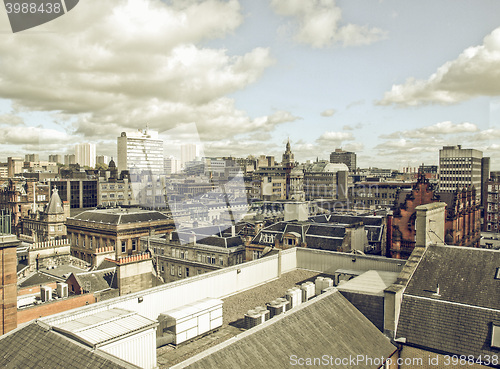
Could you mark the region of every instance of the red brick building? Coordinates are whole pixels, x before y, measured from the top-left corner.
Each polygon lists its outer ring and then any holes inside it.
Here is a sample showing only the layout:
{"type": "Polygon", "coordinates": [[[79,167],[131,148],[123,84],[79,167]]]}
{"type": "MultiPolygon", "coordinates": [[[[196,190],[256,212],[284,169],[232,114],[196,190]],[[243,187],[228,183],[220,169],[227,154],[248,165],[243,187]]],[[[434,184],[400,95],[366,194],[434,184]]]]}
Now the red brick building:
{"type": "Polygon", "coordinates": [[[436,192],[433,186],[425,176],[420,176],[411,189],[399,190],[395,200],[392,219],[388,221],[391,225],[388,234],[388,254],[393,258],[407,259],[413,250],[415,243],[415,233],[416,207],[434,202],[446,202],[445,238],[443,244],[472,247],[479,247],[480,233],[480,205],[476,198],[476,191],[474,187],[460,190],[450,193],[436,192]]]}

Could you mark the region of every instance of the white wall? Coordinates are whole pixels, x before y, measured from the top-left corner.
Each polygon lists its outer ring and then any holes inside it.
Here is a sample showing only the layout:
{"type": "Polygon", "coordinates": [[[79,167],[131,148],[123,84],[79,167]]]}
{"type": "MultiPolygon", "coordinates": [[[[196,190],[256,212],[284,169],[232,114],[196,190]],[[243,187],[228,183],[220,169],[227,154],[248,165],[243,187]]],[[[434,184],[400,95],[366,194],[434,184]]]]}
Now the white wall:
{"type": "Polygon", "coordinates": [[[156,348],[156,328],[152,328],[145,331],[100,347],[99,349],[145,369],[149,369],[157,367],[156,348]]]}

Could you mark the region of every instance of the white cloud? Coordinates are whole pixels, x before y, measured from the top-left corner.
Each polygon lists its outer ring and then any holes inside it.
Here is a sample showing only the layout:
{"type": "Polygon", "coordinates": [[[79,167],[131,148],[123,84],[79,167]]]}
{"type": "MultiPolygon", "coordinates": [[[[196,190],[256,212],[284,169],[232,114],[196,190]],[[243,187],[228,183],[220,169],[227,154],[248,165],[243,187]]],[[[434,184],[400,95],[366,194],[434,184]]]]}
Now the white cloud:
{"type": "Polygon", "coordinates": [[[362,45],[366,45],[380,40],[386,37],[386,32],[378,28],[372,28],[351,24],[341,25],[342,21],[342,10],[336,5],[334,0],[272,0],[271,5],[276,13],[284,16],[296,18],[298,24],[298,28],[295,37],[298,42],[311,45],[316,48],[322,48],[335,43],[340,43],[345,46],[362,45]]]}
{"type": "Polygon", "coordinates": [[[479,96],[500,96],[500,28],[498,28],[485,37],[481,45],[467,48],[454,60],[447,62],[426,80],[418,80],[414,78],[408,78],[404,84],[393,85],[390,91],[386,92],[382,100],[377,103],[383,105],[397,104],[403,106],[414,106],[433,103],[442,104],[453,104],[479,96]]]}
{"type": "Polygon", "coordinates": [[[321,116],[325,117],[329,117],[333,116],[336,112],[336,110],[334,109],[328,109],[324,111],[321,114],[321,116]]]}
{"type": "Polygon", "coordinates": [[[437,136],[441,135],[445,135],[463,133],[470,133],[479,131],[478,125],[468,122],[464,122],[457,124],[455,124],[450,121],[446,121],[442,122],[439,122],[433,125],[428,126],[412,130],[402,131],[397,131],[390,134],[380,136],[383,138],[397,138],[401,137],[406,138],[424,138],[437,136]]]}
{"type": "Polygon", "coordinates": [[[30,144],[35,145],[51,144],[58,143],[62,144],[71,141],[72,137],[63,132],[51,129],[40,127],[31,127],[21,125],[17,126],[0,126],[0,135],[4,144],[26,145],[30,144]]]}
{"type": "MultiPolygon", "coordinates": [[[[256,129],[271,130],[277,125],[297,118],[288,113],[277,112],[267,117],[252,119],[243,111],[236,108],[233,100],[225,96],[256,82],[267,68],[274,63],[268,48],[256,48],[241,55],[228,55],[226,50],[198,46],[202,41],[223,36],[234,31],[243,21],[238,0],[173,1],[168,4],[159,0],[116,0],[107,2],[87,0],[79,3],[77,8],[64,16],[28,32],[12,35],[4,34],[0,46],[0,98],[11,100],[13,105],[25,110],[58,112],[58,118],[64,117],[72,122],[67,132],[83,136],[88,140],[102,138],[115,140],[121,130],[143,128],[148,122],[150,128],[164,131],[184,123],[196,123],[203,138],[217,137],[222,138],[256,129]]],[[[8,28],[7,17],[0,17],[0,29],[8,28]]]]}

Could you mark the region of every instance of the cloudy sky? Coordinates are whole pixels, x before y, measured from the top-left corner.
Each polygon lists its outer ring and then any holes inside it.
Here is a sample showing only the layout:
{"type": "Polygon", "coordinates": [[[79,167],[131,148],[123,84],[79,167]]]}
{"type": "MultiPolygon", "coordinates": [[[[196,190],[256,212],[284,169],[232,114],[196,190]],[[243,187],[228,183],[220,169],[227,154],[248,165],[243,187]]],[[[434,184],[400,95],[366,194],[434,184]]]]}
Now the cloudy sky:
{"type": "Polygon", "coordinates": [[[495,0],[343,0],[112,0],[82,0],[72,11],[51,22],[26,31],[12,34],[5,9],[0,10],[0,159],[38,152],[42,160],[55,153],[72,153],[74,143],[96,142],[98,154],[116,157],[116,137],[123,131],[148,127],[159,131],[166,141],[166,153],[177,153],[179,143],[195,141],[192,127],[196,127],[206,155],[246,156],[254,153],[281,156],[288,136],[297,160],[324,159],[337,147],[357,152],[358,166],[401,167],[437,163],[439,148],[450,143],[483,150],[485,156],[491,156],[493,169],[500,169],[500,2],[495,0]]]}

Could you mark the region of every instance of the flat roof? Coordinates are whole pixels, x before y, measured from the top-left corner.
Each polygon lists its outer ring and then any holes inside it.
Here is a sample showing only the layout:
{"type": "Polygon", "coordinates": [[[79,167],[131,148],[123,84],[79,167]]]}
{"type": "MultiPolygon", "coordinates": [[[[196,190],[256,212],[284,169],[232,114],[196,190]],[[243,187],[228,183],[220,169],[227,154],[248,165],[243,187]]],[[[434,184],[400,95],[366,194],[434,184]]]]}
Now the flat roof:
{"type": "Polygon", "coordinates": [[[279,297],[284,296],[287,290],[298,284],[301,284],[307,281],[314,281],[317,276],[332,276],[317,272],[299,269],[283,274],[279,278],[248,290],[237,293],[223,299],[223,325],[218,331],[203,337],[195,339],[191,342],[185,343],[174,348],[168,345],[157,349],[157,358],[159,368],[167,368],[184,361],[196,355],[245,331],[244,326],[244,315],[249,310],[259,306],[265,306],[265,304],[279,297]]]}

